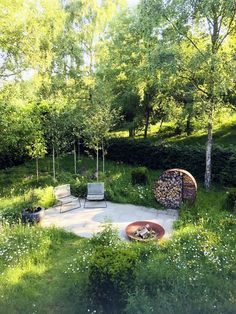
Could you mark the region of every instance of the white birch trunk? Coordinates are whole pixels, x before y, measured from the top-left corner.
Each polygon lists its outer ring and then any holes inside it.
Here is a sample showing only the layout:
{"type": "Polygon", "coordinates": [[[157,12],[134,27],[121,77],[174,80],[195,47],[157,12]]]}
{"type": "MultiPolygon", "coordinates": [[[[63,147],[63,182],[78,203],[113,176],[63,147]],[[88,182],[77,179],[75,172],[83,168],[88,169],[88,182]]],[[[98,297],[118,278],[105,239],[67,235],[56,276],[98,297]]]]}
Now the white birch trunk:
{"type": "Polygon", "coordinates": [[[206,160],[205,179],[205,187],[207,191],[209,191],[211,186],[212,167],[212,149],[213,135],[212,131],[213,127],[213,124],[212,109],[208,117],[208,134],[206,152],[206,160]]]}
{"type": "Polygon", "coordinates": [[[36,159],[36,171],[37,183],[39,179],[39,170],[38,157],[36,159]]]}
{"type": "Polygon", "coordinates": [[[76,149],[75,140],[74,143],[74,172],[76,175],[77,171],[77,162],[76,149]]]}
{"type": "Polygon", "coordinates": [[[53,147],[53,157],[52,155],[53,159],[53,180],[55,181],[56,180],[56,176],[55,163],[55,153],[54,144],[53,147]]]}
{"type": "Polygon", "coordinates": [[[80,138],[77,143],[78,145],[78,151],[77,158],[78,156],[78,160],[79,162],[81,158],[80,149],[80,138]]]}
{"type": "Polygon", "coordinates": [[[105,157],[104,146],[104,142],[102,139],[102,151],[103,165],[103,173],[105,173],[105,157]]]}
{"type": "Polygon", "coordinates": [[[98,180],[98,176],[99,178],[98,171],[98,145],[97,147],[97,151],[96,149],[97,157],[96,168],[96,172],[97,182],[98,180]]]}

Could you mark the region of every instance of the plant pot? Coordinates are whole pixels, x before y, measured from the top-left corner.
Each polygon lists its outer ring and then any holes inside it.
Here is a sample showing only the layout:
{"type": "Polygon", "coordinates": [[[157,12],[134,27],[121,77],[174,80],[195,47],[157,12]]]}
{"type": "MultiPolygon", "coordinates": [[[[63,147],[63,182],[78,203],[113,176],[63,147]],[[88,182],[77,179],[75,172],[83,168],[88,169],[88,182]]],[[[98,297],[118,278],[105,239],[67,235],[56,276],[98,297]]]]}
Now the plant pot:
{"type": "Polygon", "coordinates": [[[32,212],[28,209],[27,208],[23,209],[22,214],[22,221],[24,222],[33,223],[37,223],[41,221],[45,214],[45,209],[41,207],[37,207],[35,211],[32,212]]]}

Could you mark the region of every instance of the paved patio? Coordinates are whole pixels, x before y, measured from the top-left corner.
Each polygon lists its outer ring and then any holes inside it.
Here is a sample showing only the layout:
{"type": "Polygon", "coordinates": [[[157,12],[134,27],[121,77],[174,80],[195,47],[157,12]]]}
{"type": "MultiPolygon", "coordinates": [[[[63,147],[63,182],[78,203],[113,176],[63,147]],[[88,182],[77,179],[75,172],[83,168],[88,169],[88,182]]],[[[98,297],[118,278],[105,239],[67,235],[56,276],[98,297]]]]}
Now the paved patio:
{"type": "MultiPolygon", "coordinates": [[[[178,211],[169,209],[165,211],[161,210],[128,204],[120,204],[109,202],[107,202],[107,208],[99,208],[99,205],[103,205],[100,201],[99,203],[93,202],[92,204],[94,208],[83,208],[84,200],[81,200],[81,207],[73,210],[62,213],[60,213],[60,207],[53,207],[46,210],[44,219],[42,220],[41,224],[46,227],[51,226],[61,227],[78,235],[84,237],[89,237],[101,230],[101,223],[108,220],[118,229],[120,237],[124,240],[128,240],[125,233],[125,227],[132,222],[142,220],[146,220],[160,224],[165,230],[165,234],[164,238],[169,238],[172,233],[173,222],[178,218],[178,211]]],[[[65,211],[73,207],[79,206],[77,200],[76,203],[63,205],[62,211],[65,211]]]]}

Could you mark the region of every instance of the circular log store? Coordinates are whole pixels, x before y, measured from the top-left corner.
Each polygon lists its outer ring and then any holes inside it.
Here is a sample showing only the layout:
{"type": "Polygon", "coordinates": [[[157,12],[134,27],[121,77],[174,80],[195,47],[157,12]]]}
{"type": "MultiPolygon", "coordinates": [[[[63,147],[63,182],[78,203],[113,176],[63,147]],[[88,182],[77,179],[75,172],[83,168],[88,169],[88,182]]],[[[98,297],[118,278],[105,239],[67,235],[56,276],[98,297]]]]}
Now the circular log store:
{"type": "Polygon", "coordinates": [[[155,183],[154,189],[154,193],[156,198],[158,202],[164,206],[165,208],[169,208],[178,209],[181,205],[183,201],[188,201],[192,203],[195,201],[197,190],[197,185],[196,181],[192,175],[188,171],[181,169],[170,169],[164,172],[155,183]]]}

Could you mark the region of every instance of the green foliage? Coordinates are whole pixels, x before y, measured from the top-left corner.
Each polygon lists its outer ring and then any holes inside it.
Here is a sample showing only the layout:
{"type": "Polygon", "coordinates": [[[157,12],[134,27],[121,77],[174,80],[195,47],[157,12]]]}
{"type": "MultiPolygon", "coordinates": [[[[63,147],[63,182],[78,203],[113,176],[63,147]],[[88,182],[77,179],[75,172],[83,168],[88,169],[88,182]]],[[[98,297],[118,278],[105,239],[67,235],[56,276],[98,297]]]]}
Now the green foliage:
{"type": "Polygon", "coordinates": [[[45,257],[48,250],[51,242],[47,230],[43,230],[39,228],[26,226],[19,224],[10,227],[6,226],[1,230],[0,239],[1,254],[0,261],[0,265],[3,266],[2,271],[7,267],[13,268],[17,265],[27,264],[30,258],[33,261],[38,262],[42,261],[45,257]]]}
{"type": "Polygon", "coordinates": [[[101,226],[102,228],[102,230],[95,235],[90,239],[90,243],[95,247],[97,246],[108,247],[114,247],[120,240],[120,239],[118,235],[118,231],[112,228],[111,222],[107,221],[101,226]]]}
{"type": "Polygon", "coordinates": [[[76,196],[81,197],[85,197],[87,194],[87,183],[79,180],[77,179],[76,181],[71,184],[71,193],[76,196]]]}
{"type": "MultiPolygon", "coordinates": [[[[152,169],[182,168],[188,170],[195,176],[203,180],[205,169],[205,149],[201,145],[187,146],[183,146],[171,144],[165,144],[155,145],[147,140],[132,140],[123,138],[117,139],[114,138],[109,141],[108,154],[109,159],[121,162],[126,162],[133,165],[142,165],[152,169]]],[[[235,184],[236,162],[236,158],[234,150],[229,148],[230,149],[223,148],[219,146],[213,146],[213,158],[212,169],[214,181],[233,186],[235,184]]]]}
{"type": "Polygon", "coordinates": [[[224,166],[222,171],[219,175],[220,181],[223,185],[228,186],[236,186],[236,170],[235,172],[236,166],[236,152],[235,154],[231,156],[226,160],[224,160],[224,166]]]}
{"type": "Polygon", "coordinates": [[[145,167],[139,167],[137,168],[132,170],[131,175],[131,180],[133,185],[138,184],[145,185],[147,183],[148,179],[148,169],[145,167]]]}
{"type": "Polygon", "coordinates": [[[40,188],[33,190],[29,190],[16,197],[2,198],[0,208],[0,221],[6,223],[12,224],[21,222],[22,214],[22,210],[25,208],[34,208],[39,206],[44,208],[48,208],[55,204],[55,199],[52,187],[48,187],[46,188],[40,188]]]}
{"type": "Polygon", "coordinates": [[[37,311],[42,312],[46,312],[50,309],[56,309],[60,303],[62,307],[66,307],[69,310],[71,300],[66,301],[65,296],[69,288],[67,283],[64,282],[65,278],[63,275],[62,269],[73,250],[68,255],[68,249],[73,247],[74,236],[59,229],[51,228],[44,229],[37,226],[14,225],[10,227],[5,225],[1,226],[0,237],[0,291],[1,295],[0,306],[1,312],[6,313],[12,313],[16,312],[20,313],[37,311]],[[56,303],[52,301],[57,299],[56,303]],[[59,250],[63,247],[63,251],[59,250]],[[61,289],[57,288],[61,285],[61,289]]]}
{"type": "Polygon", "coordinates": [[[228,191],[227,190],[225,203],[223,208],[231,212],[236,212],[236,189],[232,189],[228,191]]]}
{"type": "Polygon", "coordinates": [[[110,312],[115,313],[120,313],[124,307],[129,291],[133,284],[135,266],[137,262],[137,256],[134,251],[127,249],[129,248],[115,247],[106,247],[101,250],[96,250],[93,256],[89,269],[89,290],[94,308],[101,308],[106,313],[110,312]]]}

